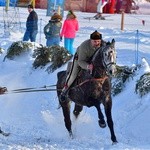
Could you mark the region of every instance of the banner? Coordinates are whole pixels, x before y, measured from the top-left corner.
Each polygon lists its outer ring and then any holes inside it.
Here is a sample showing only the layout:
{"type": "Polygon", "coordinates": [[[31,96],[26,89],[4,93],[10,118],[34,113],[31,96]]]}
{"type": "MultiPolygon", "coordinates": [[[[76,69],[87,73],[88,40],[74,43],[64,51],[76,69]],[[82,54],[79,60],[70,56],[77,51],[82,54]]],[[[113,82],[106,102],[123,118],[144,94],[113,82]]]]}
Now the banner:
{"type": "Polygon", "coordinates": [[[64,10],[64,4],[65,0],[48,0],[47,3],[48,1],[47,10],[47,16],[52,16],[54,13],[59,11],[60,9],[60,14],[63,18],[64,10]]]}

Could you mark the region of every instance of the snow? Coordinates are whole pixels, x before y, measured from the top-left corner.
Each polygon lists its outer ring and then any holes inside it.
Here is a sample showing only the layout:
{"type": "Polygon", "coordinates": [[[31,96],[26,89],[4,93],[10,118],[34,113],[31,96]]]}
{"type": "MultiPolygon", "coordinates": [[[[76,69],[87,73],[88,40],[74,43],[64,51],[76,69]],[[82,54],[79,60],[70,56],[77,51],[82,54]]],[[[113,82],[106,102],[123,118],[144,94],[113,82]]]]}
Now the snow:
{"type": "MultiPolygon", "coordinates": [[[[0,47],[4,50],[3,54],[0,54],[0,86],[4,86],[8,88],[8,93],[0,96],[1,113],[0,118],[0,126],[3,131],[12,133],[7,137],[0,135],[0,149],[7,150],[84,150],[146,150],[150,149],[150,117],[147,116],[150,114],[150,107],[149,103],[150,97],[149,93],[142,97],[135,93],[135,84],[142,74],[150,71],[149,62],[150,64],[150,52],[149,48],[150,43],[149,39],[150,35],[149,27],[150,23],[149,15],[141,14],[125,14],[125,19],[124,30],[121,30],[121,14],[103,14],[106,16],[106,20],[91,20],[85,19],[83,18],[96,15],[91,13],[76,12],[79,22],[80,28],[75,39],[74,46],[75,50],[84,40],[88,39],[90,34],[95,30],[97,30],[103,34],[104,40],[108,41],[114,38],[116,42],[117,60],[117,64],[120,65],[132,66],[136,64],[142,64],[142,68],[136,72],[136,76],[129,80],[123,92],[113,98],[113,104],[112,113],[115,131],[118,142],[116,145],[112,145],[112,144],[108,127],[103,129],[98,126],[98,120],[97,113],[94,107],[90,108],[85,107],[77,120],[76,121],[71,113],[72,122],[72,127],[75,138],[71,140],[64,125],[63,115],[61,109],[57,109],[58,105],[58,99],[55,91],[14,94],[12,90],[20,88],[35,87],[37,89],[44,86],[55,85],[57,80],[57,72],[66,69],[66,65],[58,69],[53,73],[48,74],[44,69],[33,69],[32,64],[34,60],[30,55],[13,60],[7,60],[3,61],[8,48],[12,42],[21,41],[25,30],[25,23],[28,13],[26,8],[19,8],[21,23],[21,31],[15,30],[15,32],[11,31],[10,36],[4,35],[3,24],[3,17],[1,15],[0,20],[1,31],[0,32],[0,47]],[[136,43],[138,37],[138,54],[136,43]],[[143,19],[145,21],[145,25],[141,24],[143,19]]],[[[37,37],[37,43],[33,43],[36,47],[39,43],[45,45],[46,41],[43,32],[43,28],[50,18],[46,16],[46,10],[36,9],[39,17],[39,33],[37,37]]],[[[74,104],[72,102],[71,112],[72,112],[74,104]]],[[[3,9],[0,7],[1,14],[3,13],[3,9]]],[[[61,46],[63,46],[63,42],[61,42],[61,46]]]]}

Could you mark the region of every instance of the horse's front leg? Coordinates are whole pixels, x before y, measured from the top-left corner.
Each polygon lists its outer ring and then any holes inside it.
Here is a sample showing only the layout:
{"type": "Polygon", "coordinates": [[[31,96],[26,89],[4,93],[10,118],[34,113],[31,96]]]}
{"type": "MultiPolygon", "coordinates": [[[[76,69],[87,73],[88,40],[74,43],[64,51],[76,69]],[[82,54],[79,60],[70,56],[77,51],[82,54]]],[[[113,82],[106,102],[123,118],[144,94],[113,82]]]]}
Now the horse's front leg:
{"type": "Polygon", "coordinates": [[[80,113],[83,109],[83,106],[75,104],[73,112],[74,116],[75,114],[76,119],[77,119],[80,113]]]}
{"type": "Polygon", "coordinates": [[[95,106],[98,112],[99,124],[99,125],[101,128],[105,128],[106,127],[106,123],[104,119],[104,116],[102,112],[100,107],[100,103],[97,103],[95,106]]]}
{"type": "Polygon", "coordinates": [[[107,119],[107,123],[110,130],[111,135],[111,139],[113,142],[113,144],[118,142],[117,141],[114,131],[114,128],[113,123],[111,111],[112,107],[112,101],[111,96],[109,96],[106,98],[106,102],[104,108],[105,106],[105,112],[107,119]]]}
{"type": "Polygon", "coordinates": [[[64,118],[65,126],[67,129],[71,138],[73,138],[73,136],[71,126],[70,112],[70,102],[68,101],[62,103],[61,101],[60,103],[62,107],[63,114],[64,118]]]}

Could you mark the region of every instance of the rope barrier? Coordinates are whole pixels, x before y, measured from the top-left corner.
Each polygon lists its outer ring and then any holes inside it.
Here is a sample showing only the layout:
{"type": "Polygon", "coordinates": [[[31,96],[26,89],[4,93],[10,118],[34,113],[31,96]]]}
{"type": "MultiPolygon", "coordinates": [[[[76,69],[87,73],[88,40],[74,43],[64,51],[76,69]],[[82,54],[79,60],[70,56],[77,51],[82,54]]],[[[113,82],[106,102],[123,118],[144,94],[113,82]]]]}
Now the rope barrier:
{"type": "Polygon", "coordinates": [[[139,55],[138,57],[139,45],[139,31],[137,29],[135,40],[135,64],[138,65],[139,61],[138,63],[138,59],[139,55]]]}

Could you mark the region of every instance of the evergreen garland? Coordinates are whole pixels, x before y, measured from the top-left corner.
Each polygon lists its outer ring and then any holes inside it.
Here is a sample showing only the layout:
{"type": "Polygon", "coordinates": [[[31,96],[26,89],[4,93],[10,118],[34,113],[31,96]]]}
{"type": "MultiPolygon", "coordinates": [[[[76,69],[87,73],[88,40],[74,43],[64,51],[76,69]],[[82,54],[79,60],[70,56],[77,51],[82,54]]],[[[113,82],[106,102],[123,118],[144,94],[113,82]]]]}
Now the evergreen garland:
{"type": "Polygon", "coordinates": [[[138,79],[136,85],[135,89],[136,93],[138,93],[140,96],[141,97],[148,93],[149,91],[150,93],[150,72],[148,73],[146,73],[141,76],[139,80],[138,79]]]}
{"type": "Polygon", "coordinates": [[[1,51],[4,49],[0,48],[0,54],[4,53],[1,51]]]}
{"type": "Polygon", "coordinates": [[[125,83],[130,80],[129,79],[129,78],[134,76],[134,71],[135,73],[136,68],[130,68],[126,66],[116,66],[117,70],[117,74],[116,75],[112,80],[112,95],[115,96],[120,93],[122,92],[125,87],[125,83]]]}
{"type": "Polygon", "coordinates": [[[35,50],[34,49],[33,57],[36,57],[34,62],[33,64],[33,68],[35,68],[35,69],[39,67],[41,67],[41,68],[48,64],[50,62],[51,62],[50,66],[48,66],[46,70],[48,73],[52,73],[53,72],[58,68],[62,66],[64,64],[73,57],[72,56],[64,47],[57,46],[45,47],[42,46],[40,47],[35,50]]]}
{"type": "Polygon", "coordinates": [[[34,59],[35,57],[35,59],[33,63],[33,68],[35,68],[35,69],[39,67],[41,67],[41,68],[47,64],[47,63],[51,61],[51,55],[50,57],[51,54],[48,47],[43,47],[42,44],[40,48],[39,46],[38,48],[34,50],[33,57],[34,59]]]}
{"type": "Polygon", "coordinates": [[[17,56],[19,56],[24,53],[29,51],[30,49],[29,48],[33,45],[31,43],[20,41],[16,41],[18,42],[13,42],[11,46],[8,48],[7,53],[4,59],[5,60],[7,58],[12,60],[17,56]]]}

